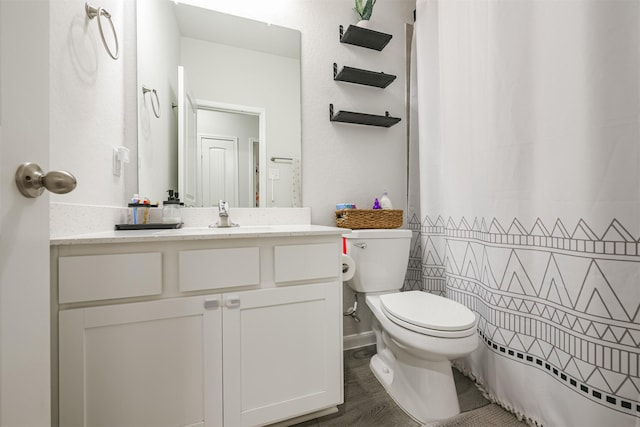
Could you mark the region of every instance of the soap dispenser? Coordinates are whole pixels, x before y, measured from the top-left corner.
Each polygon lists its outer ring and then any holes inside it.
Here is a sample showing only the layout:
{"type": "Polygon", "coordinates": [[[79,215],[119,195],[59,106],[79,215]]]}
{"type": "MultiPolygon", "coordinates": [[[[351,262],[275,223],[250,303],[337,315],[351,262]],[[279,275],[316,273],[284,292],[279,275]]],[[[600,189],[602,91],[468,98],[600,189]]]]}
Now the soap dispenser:
{"type": "Polygon", "coordinates": [[[162,223],[167,224],[178,224],[182,223],[181,214],[181,208],[184,204],[179,201],[178,192],[174,192],[174,190],[167,190],[168,196],[167,201],[163,201],[162,218],[162,223]]]}

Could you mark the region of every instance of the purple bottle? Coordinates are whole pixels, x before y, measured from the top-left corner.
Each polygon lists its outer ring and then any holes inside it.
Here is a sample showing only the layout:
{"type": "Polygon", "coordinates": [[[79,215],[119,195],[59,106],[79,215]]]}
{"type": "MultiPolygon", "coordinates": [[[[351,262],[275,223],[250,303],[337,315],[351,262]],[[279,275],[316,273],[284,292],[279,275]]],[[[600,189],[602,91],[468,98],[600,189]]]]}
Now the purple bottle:
{"type": "Polygon", "coordinates": [[[381,208],[378,198],[375,198],[375,199],[372,209],[376,210],[377,209],[381,209],[381,208]]]}

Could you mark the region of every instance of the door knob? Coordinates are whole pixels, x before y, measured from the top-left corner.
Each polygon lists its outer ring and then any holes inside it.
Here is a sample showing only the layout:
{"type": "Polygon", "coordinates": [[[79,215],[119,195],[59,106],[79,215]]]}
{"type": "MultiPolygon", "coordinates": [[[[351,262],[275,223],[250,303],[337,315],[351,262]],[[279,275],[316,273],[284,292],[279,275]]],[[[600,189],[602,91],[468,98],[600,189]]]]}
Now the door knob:
{"type": "Polygon", "coordinates": [[[21,194],[28,198],[34,198],[39,196],[43,193],[45,188],[51,192],[59,194],[65,194],[75,189],[77,182],[76,178],[70,173],[65,171],[51,171],[45,174],[38,164],[29,162],[19,165],[15,175],[16,184],[21,194]]]}

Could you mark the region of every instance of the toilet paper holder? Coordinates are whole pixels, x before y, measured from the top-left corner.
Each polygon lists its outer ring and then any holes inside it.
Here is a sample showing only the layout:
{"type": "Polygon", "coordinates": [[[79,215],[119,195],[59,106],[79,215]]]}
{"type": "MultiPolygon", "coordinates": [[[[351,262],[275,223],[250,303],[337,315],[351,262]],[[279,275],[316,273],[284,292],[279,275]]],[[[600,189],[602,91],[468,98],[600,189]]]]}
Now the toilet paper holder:
{"type": "MultiPolygon", "coordinates": [[[[342,277],[343,283],[353,278],[355,272],[356,266],[354,260],[346,254],[342,254],[342,277]]],[[[344,316],[348,316],[353,318],[355,322],[361,322],[357,314],[358,300],[357,293],[354,293],[354,302],[353,306],[347,309],[343,314],[344,316]]],[[[367,243],[361,243],[365,248],[367,243]]]]}
{"type": "Polygon", "coordinates": [[[345,254],[341,254],[342,270],[342,281],[345,282],[352,279],[354,275],[356,267],[355,261],[349,256],[345,254]]]}
{"type": "Polygon", "coordinates": [[[342,315],[352,317],[355,322],[358,323],[360,322],[360,318],[358,317],[357,312],[358,304],[357,293],[354,293],[354,302],[353,306],[348,308],[342,315]]]}

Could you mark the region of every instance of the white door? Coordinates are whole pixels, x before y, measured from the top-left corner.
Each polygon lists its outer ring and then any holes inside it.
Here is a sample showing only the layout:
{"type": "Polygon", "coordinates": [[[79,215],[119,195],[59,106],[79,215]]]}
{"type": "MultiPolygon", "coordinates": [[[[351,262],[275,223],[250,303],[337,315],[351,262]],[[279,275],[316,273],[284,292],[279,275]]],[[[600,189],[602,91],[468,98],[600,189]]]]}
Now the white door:
{"type": "Polygon", "coordinates": [[[0,0],[0,173],[2,177],[0,181],[0,426],[50,426],[51,413],[50,402],[49,212],[49,197],[47,193],[36,199],[25,199],[17,190],[13,179],[17,166],[24,162],[36,162],[47,172],[49,164],[49,14],[50,2],[27,0],[0,0]]]}
{"type": "Polygon", "coordinates": [[[197,106],[194,98],[190,93],[188,83],[188,79],[184,67],[178,65],[178,190],[181,198],[187,206],[196,206],[197,184],[197,169],[196,165],[197,159],[197,106]]]}
{"type": "Polygon", "coordinates": [[[202,199],[204,207],[217,206],[219,200],[227,201],[231,207],[238,207],[238,194],[237,149],[238,142],[237,138],[229,137],[206,136],[200,135],[200,159],[201,165],[198,169],[201,171],[199,183],[202,190],[202,199]]]}

